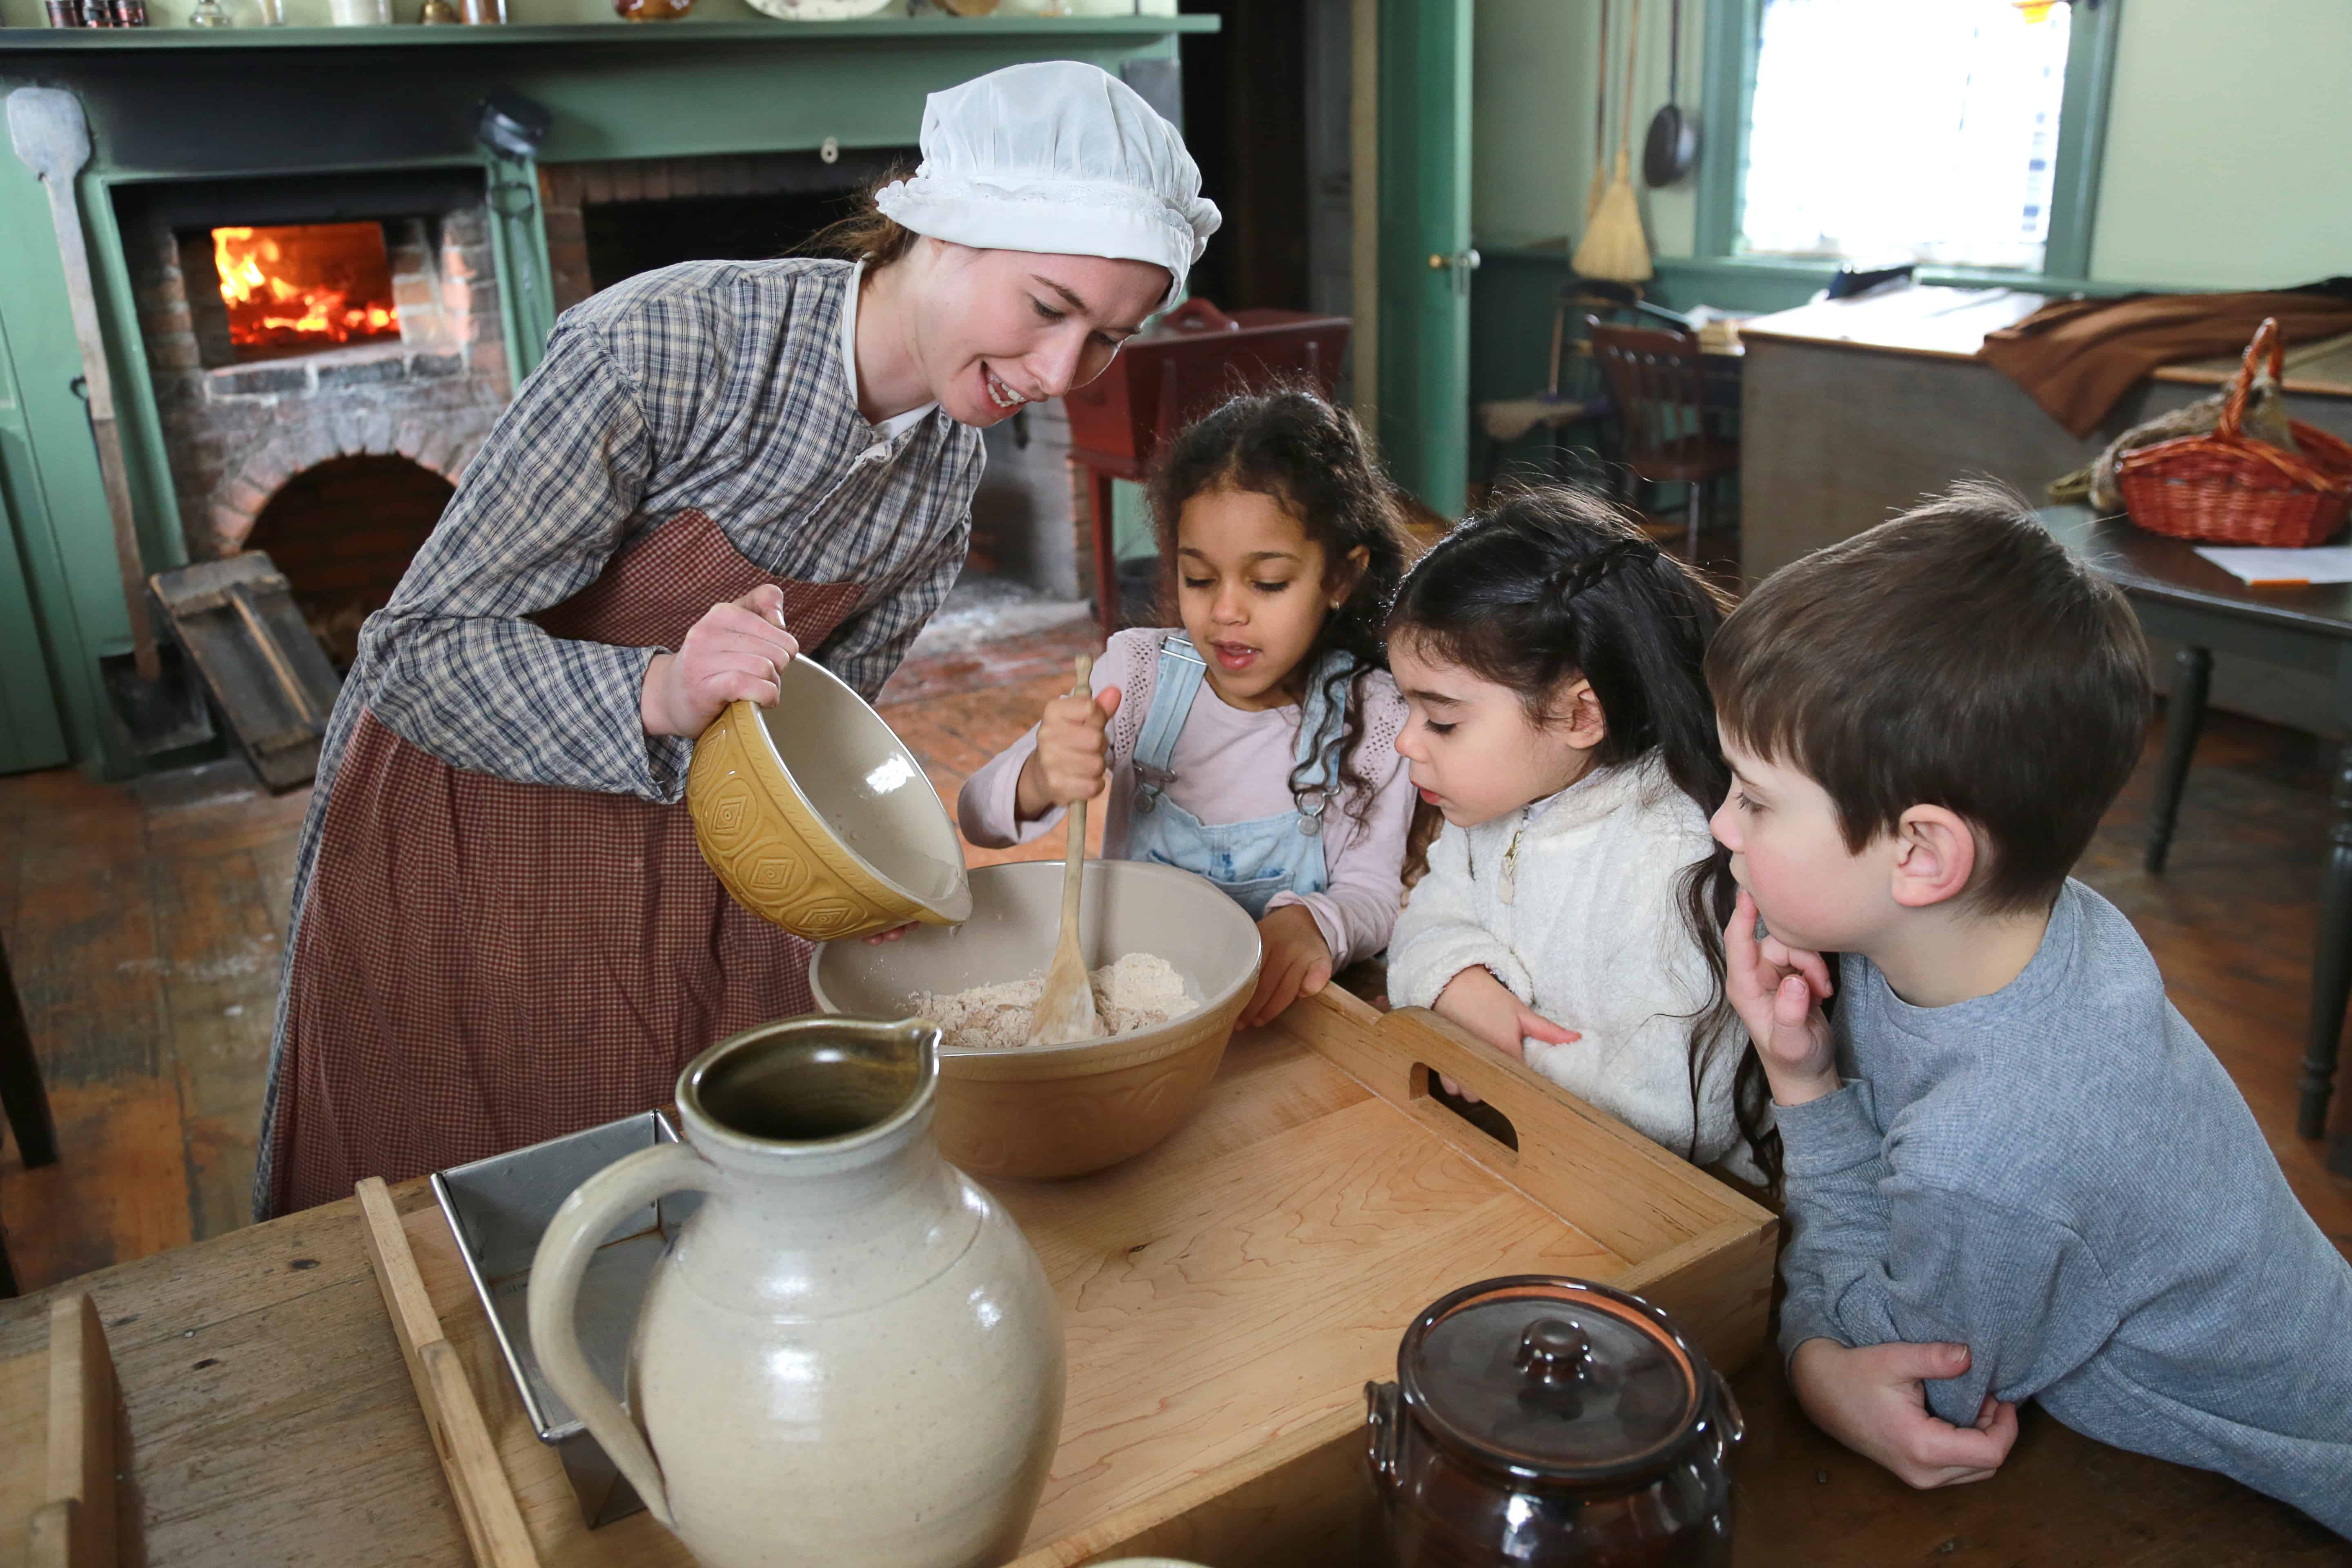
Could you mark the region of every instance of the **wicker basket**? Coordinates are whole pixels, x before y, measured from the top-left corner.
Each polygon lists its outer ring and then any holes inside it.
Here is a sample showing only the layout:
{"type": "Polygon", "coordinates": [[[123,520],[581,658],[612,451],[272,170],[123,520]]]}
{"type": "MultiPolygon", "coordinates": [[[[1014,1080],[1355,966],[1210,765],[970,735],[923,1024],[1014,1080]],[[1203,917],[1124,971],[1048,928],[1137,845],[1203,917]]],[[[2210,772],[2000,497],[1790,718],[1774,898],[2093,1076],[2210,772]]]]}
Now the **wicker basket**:
{"type": "Polygon", "coordinates": [[[2209,435],[2180,437],[2138,449],[2121,459],[2116,476],[2131,521],[2155,533],[2199,541],[2249,545],[2298,547],[2322,543],[2341,530],[2352,507],[2352,446],[2306,424],[2293,422],[2289,427],[2301,455],[2243,436],[2241,426],[2258,366],[2267,354],[2272,379],[2283,379],[2283,353],[2274,320],[2265,320],[2258,329],[2224,404],[2217,429],[2209,435]]]}

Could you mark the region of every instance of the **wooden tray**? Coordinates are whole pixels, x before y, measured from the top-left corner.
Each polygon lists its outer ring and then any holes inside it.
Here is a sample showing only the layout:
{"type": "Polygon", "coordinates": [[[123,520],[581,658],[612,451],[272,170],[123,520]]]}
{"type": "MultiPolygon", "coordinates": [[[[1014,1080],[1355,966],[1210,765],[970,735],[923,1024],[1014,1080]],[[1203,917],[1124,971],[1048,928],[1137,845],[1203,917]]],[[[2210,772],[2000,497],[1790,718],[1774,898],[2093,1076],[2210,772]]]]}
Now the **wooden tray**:
{"type": "MultiPolygon", "coordinates": [[[[1113,1170],[1067,1183],[992,1185],[1036,1247],[1065,1310],[1069,1377],[1061,1448],[1017,1568],[1062,1568],[1144,1552],[1174,1554],[1222,1568],[1346,1563],[1354,1552],[1364,1382],[1393,1376],[1397,1341],[1413,1314],[1446,1290],[1478,1279],[1513,1273],[1566,1273],[1635,1290],[1674,1313],[1728,1374],[1763,1342],[1777,1223],[1769,1213],[1612,1120],[1418,1009],[1384,1015],[1333,986],[1266,1029],[1238,1035],[1196,1115],[1161,1147],[1113,1170]],[[1510,1118],[1520,1146],[1513,1152],[1428,1097],[1431,1071],[1450,1074],[1510,1118]]],[[[647,1514],[587,1531],[554,1452],[540,1443],[520,1405],[446,1222],[436,1208],[399,1217],[362,1192],[387,1300],[420,1291],[393,1315],[478,1557],[487,1568],[687,1567],[687,1552],[647,1514]],[[529,1546],[491,1544],[500,1521],[519,1519],[529,1546]]]]}
{"type": "Polygon", "coordinates": [[[118,1561],[116,1479],[119,1404],[111,1355],[93,1301],[88,1294],[69,1292],[51,1303],[47,1349],[0,1361],[0,1568],[113,1568],[118,1561]]]}

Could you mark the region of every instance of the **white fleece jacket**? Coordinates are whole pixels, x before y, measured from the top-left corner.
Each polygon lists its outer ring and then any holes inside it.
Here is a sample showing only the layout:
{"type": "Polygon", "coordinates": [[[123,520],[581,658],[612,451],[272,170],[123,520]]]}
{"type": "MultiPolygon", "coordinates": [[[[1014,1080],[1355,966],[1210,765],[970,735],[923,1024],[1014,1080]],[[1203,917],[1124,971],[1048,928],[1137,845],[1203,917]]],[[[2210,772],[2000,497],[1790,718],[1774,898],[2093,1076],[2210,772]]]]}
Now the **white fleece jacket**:
{"type": "Polygon", "coordinates": [[[1731,1156],[1730,1169],[1755,1180],[1732,1110],[1732,1088],[1745,1038],[1735,1018],[1707,1044],[1694,1115],[1689,1042],[1692,1016],[1711,999],[1712,977],[1681,913],[1680,885],[1684,869],[1710,852],[1706,816],[1677,788],[1654,753],[1637,762],[1590,773],[1559,795],[1469,829],[1449,825],[1430,850],[1428,875],[1414,888],[1392,933],[1388,969],[1390,996],[1396,1005],[1429,1006],[1457,973],[1482,965],[1533,1011],[1582,1036],[1571,1045],[1524,1040],[1526,1061],[1545,1077],[1703,1166],[1731,1156]],[[1516,838],[1517,851],[1506,888],[1504,863],[1516,838]]]}

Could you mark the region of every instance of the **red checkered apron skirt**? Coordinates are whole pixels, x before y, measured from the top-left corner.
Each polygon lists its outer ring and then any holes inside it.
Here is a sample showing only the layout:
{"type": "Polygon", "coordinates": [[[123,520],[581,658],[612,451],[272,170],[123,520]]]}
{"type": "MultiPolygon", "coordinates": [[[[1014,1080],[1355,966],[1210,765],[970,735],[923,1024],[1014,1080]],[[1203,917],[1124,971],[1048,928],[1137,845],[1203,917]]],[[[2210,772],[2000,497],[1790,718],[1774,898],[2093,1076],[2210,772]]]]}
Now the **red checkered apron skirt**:
{"type": "MultiPolygon", "coordinates": [[[[345,1197],[364,1174],[399,1181],[667,1104],[681,1067],[709,1044],[763,1021],[814,1010],[806,973],[811,946],[735,905],[700,859],[686,806],[512,781],[451,767],[362,714],[335,773],[290,966],[272,1146],[275,1214],[345,1197]]],[[[803,647],[814,649],[859,601],[856,584],[807,584],[773,579],[749,563],[704,513],[684,511],[615,557],[594,584],[537,619],[555,636],[619,646],[675,647],[708,608],[772,582],[783,588],[787,623],[803,647]]]]}

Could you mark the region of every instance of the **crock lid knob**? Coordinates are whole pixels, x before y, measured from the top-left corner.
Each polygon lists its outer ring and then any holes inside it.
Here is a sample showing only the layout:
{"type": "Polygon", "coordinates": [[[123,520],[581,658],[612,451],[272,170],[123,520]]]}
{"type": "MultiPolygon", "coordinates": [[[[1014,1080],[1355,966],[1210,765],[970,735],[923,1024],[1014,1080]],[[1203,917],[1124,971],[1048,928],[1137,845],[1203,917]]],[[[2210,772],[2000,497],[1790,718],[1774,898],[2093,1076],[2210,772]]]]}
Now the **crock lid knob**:
{"type": "Polygon", "coordinates": [[[1582,1328],[1570,1320],[1545,1318],[1530,1323],[1523,1332],[1515,1363],[1528,1374],[1530,1382],[1547,1390],[1569,1389],[1585,1381],[1590,1373],[1591,1354],[1588,1336],[1582,1328]]]}

